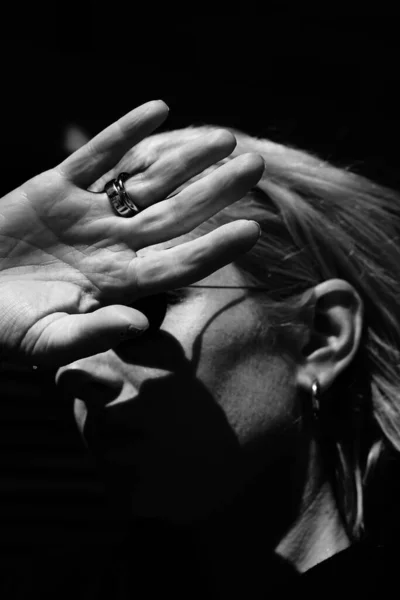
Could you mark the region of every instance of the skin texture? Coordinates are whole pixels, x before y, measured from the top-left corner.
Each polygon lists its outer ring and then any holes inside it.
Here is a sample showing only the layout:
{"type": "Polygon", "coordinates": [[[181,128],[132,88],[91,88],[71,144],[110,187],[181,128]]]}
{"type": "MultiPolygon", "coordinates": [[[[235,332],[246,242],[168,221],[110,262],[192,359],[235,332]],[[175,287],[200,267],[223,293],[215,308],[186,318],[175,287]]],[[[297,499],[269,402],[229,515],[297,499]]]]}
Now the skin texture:
{"type": "MultiPolygon", "coordinates": [[[[233,262],[208,276],[192,280],[198,287],[187,287],[184,300],[170,306],[164,318],[156,319],[163,302],[155,297],[142,298],[132,305],[149,319],[150,329],[139,338],[122,343],[114,349],[72,362],[58,371],[57,383],[73,404],[78,425],[86,442],[97,457],[118,505],[138,517],[156,518],[195,529],[197,538],[219,569],[224,555],[221,579],[226,584],[229,574],[241,572],[243,580],[254,579],[254,568],[274,551],[302,572],[342,549],[349,543],[337,510],[331,486],[321,462],[312,424],[305,419],[304,401],[309,403],[311,386],[316,377],[325,391],[351,362],[359,343],[362,324],[362,305],[353,288],[341,280],[325,281],[315,287],[315,315],[310,320],[306,347],[294,357],[291,347],[273,348],[269,334],[268,307],[241,288],[247,283],[233,262]],[[259,539],[263,539],[264,553],[258,553],[259,539]]],[[[181,242],[197,239],[195,234],[139,250],[137,258],[157,264],[157,256],[181,242]]]]}
{"type": "MultiPolygon", "coordinates": [[[[310,333],[312,352],[302,360],[281,348],[277,351],[270,343],[267,309],[254,294],[242,288],[247,283],[233,263],[185,289],[185,297],[169,307],[160,327],[154,327],[137,340],[124,342],[116,349],[77,361],[57,371],[57,383],[73,404],[77,423],[86,442],[97,457],[115,497],[128,502],[128,510],[136,517],[156,518],[193,528],[218,566],[223,552],[227,572],[240,567],[245,572],[244,563],[251,570],[260,558],[256,550],[259,537],[263,536],[265,553],[276,552],[300,571],[304,571],[346,547],[349,543],[337,510],[330,484],[326,477],[310,424],[305,423],[300,386],[307,387],[317,372],[322,380],[332,379],[351,358],[357,346],[359,313],[347,300],[354,297],[346,283],[336,279],[317,286],[326,316],[323,332],[310,333]],[[247,551],[231,555],[238,544],[247,551]]],[[[154,297],[137,306],[153,322],[154,297]]],[[[158,246],[144,251],[144,255],[164,248],[158,246]]]]}
{"type": "Polygon", "coordinates": [[[249,221],[232,222],[200,238],[184,235],[222,208],[242,197],[261,177],[264,161],[254,153],[240,156],[188,186],[179,187],[203,169],[231,153],[235,143],[231,135],[220,131],[154,156],[125,185],[143,210],[134,219],[125,220],[113,215],[108,198],[101,191],[103,182],[119,172],[118,162],[130,148],[148,134],[167,116],[159,102],[129,115],[73,154],[61,165],[27,182],[0,202],[3,250],[0,265],[2,272],[1,305],[3,345],[18,356],[46,365],[63,364],[56,377],[61,390],[73,403],[78,426],[100,463],[116,499],[127,500],[130,513],[197,528],[199,542],[220,570],[221,589],[225,595],[228,576],[254,581],[254,571],[274,550],[301,571],[339,551],[347,542],[310,428],[304,427],[300,387],[308,392],[316,376],[325,390],[351,361],[359,342],[362,318],[355,294],[345,282],[323,282],[315,291],[323,313],[323,330],[316,331],[310,322],[310,352],[294,361],[288,348],[273,349],[268,338],[268,314],[251,295],[236,287],[246,283],[231,261],[257,241],[258,227],[249,221]],[[192,283],[216,287],[191,288],[185,300],[170,307],[159,329],[151,324],[155,305],[153,294],[192,283]],[[123,342],[131,325],[134,339],[123,342]],[[181,245],[170,243],[182,234],[181,245]],[[257,552],[262,538],[264,553],[257,552]]]}
{"type": "MultiPolygon", "coordinates": [[[[262,472],[272,461],[287,460],[292,452],[286,441],[294,435],[299,415],[295,405],[294,366],[278,355],[267,356],[260,330],[259,310],[255,299],[244,289],[200,288],[186,288],[186,297],[178,304],[170,306],[159,330],[145,334],[135,342],[125,342],[115,350],[78,361],[60,370],[57,379],[75,398],[75,412],[80,429],[92,447],[100,448],[102,456],[110,463],[125,464],[124,480],[132,482],[132,509],[136,515],[162,517],[179,523],[203,517],[218,508],[258,473],[262,472]],[[263,453],[262,461],[256,449],[265,439],[274,440],[274,454],[263,453]]],[[[240,286],[245,283],[234,265],[228,265],[202,281],[198,285],[240,286]]]]}
{"type": "Polygon", "coordinates": [[[154,101],[135,109],[107,128],[56,167],[38,175],[0,199],[0,350],[11,358],[39,365],[58,367],[78,358],[114,347],[123,336],[135,336],[149,325],[143,315],[128,306],[134,299],[195,280],[228,263],[256,242],[259,230],[258,225],[244,220],[229,224],[211,234],[157,255],[157,261],[136,258],[141,249],[185,234],[225,206],[241,198],[260,178],[264,168],[262,157],[251,154],[241,156],[168,198],[176,188],[222,158],[230,155],[237,141],[230,132],[215,131],[148,162],[126,185],[141,210],[132,220],[115,216],[107,195],[97,187],[105,175],[110,179],[119,172],[118,164],[130,150],[165,120],[169,111],[162,101],[154,101]]]}

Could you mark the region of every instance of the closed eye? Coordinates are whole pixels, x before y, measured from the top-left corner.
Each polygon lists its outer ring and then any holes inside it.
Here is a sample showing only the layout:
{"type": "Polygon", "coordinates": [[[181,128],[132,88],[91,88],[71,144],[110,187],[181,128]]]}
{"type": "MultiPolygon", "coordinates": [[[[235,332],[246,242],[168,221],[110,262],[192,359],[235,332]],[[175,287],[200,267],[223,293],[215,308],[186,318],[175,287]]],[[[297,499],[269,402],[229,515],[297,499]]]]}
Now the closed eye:
{"type": "Polygon", "coordinates": [[[179,288],[172,290],[168,290],[162,294],[160,294],[165,296],[165,300],[168,305],[169,306],[178,304],[183,302],[187,297],[188,291],[183,288],[179,288]]]}
{"type": "Polygon", "coordinates": [[[169,290],[152,296],[143,297],[132,304],[132,307],[143,313],[147,318],[150,325],[148,332],[157,330],[161,325],[164,320],[167,311],[169,307],[182,303],[188,297],[188,291],[183,288],[173,290],[169,290]]]}

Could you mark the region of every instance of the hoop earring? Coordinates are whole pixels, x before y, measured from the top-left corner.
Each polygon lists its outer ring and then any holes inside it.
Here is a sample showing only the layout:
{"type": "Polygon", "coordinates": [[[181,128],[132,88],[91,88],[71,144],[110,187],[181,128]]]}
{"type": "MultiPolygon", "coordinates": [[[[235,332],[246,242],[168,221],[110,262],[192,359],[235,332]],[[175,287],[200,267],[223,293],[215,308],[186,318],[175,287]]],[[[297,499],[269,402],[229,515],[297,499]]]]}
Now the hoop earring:
{"type": "Polygon", "coordinates": [[[321,389],[320,384],[318,379],[316,378],[313,382],[311,386],[311,401],[312,405],[313,415],[315,419],[318,419],[320,410],[320,393],[321,389]]]}

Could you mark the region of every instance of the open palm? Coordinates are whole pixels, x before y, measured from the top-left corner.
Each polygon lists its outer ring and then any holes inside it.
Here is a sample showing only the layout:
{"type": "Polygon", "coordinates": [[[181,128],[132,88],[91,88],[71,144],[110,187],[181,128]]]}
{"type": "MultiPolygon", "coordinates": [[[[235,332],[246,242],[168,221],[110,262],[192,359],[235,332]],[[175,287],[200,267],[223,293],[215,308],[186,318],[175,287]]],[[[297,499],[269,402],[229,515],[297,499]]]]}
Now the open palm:
{"type": "Polygon", "coordinates": [[[38,175],[0,199],[0,342],[3,352],[15,358],[37,364],[60,366],[77,359],[104,351],[116,345],[123,336],[141,332],[147,325],[146,317],[128,305],[137,298],[196,280],[231,261],[241,252],[251,247],[257,239],[258,229],[252,222],[238,221],[224,226],[207,235],[162,251],[138,257],[139,250],[183,235],[227,205],[243,196],[261,177],[264,162],[256,155],[242,155],[169,198],[168,196],[187,180],[231,153],[235,145],[234,137],[226,131],[216,131],[161,156],[125,185],[141,209],[139,214],[128,220],[115,215],[106,193],[88,190],[102,189],[104,181],[117,174],[117,166],[134,145],[154,131],[166,118],[168,110],[163,102],[155,101],[139,107],[109,127],[55,168],[38,175]]]}

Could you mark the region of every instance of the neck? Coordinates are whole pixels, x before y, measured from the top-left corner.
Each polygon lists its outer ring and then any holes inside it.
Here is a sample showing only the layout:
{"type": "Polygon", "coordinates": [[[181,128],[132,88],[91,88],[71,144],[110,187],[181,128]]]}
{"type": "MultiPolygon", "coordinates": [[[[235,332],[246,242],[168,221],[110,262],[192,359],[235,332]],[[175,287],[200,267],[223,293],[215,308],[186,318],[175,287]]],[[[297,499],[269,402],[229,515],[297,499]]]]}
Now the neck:
{"type": "Polygon", "coordinates": [[[328,483],[324,483],[305,507],[298,519],[278,545],[276,549],[277,554],[291,563],[299,573],[304,572],[348,547],[350,543],[338,511],[331,487],[328,483]]]}
{"type": "Polygon", "coordinates": [[[302,573],[351,545],[338,509],[331,484],[327,479],[325,466],[321,457],[321,452],[318,442],[313,439],[308,444],[306,465],[303,475],[305,483],[300,486],[302,490],[297,515],[276,546],[275,552],[295,567],[298,572],[302,573]]]}
{"type": "Polygon", "coordinates": [[[288,476],[289,468],[285,469],[285,483],[291,480],[295,488],[283,490],[279,495],[280,503],[267,506],[266,498],[270,495],[268,485],[266,495],[257,487],[244,504],[230,514],[225,511],[222,520],[213,520],[210,526],[201,527],[197,532],[196,538],[208,558],[216,567],[223,583],[235,573],[235,586],[242,577],[244,589],[252,580],[255,586],[265,586],[265,580],[272,574],[282,582],[293,571],[304,572],[348,547],[350,542],[339,514],[331,485],[326,480],[316,444],[312,443],[307,452],[308,458],[304,471],[296,463],[293,468],[296,474],[302,473],[301,478],[305,485],[295,485],[294,476],[288,476]],[[285,512],[284,503],[297,497],[296,489],[300,489],[295,512],[291,512],[292,516],[283,534],[271,536],[274,525],[279,519],[279,509],[285,512]],[[272,546],[268,543],[275,538],[272,546]]]}

